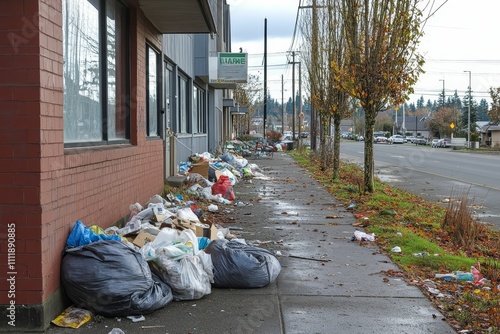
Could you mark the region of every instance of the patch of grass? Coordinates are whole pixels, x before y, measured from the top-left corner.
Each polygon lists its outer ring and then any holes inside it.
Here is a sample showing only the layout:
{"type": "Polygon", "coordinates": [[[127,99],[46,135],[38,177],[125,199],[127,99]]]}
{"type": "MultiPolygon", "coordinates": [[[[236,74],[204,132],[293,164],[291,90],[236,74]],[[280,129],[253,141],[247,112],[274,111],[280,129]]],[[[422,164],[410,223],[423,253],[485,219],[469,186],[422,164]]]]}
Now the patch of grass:
{"type": "Polygon", "coordinates": [[[411,194],[401,189],[389,186],[376,178],[373,193],[363,194],[358,191],[363,180],[362,169],[357,165],[341,161],[338,180],[331,181],[332,170],[320,171],[315,164],[319,164],[317,159],[311,159],[311,153],[305,152],[303,157],[300,153],[292,154],[302,167],[310,170],[315,178],[343,205],[356,204],[352,214],[367,217],[365,231],[376,235],[376,243],[401,269],[405,270],[408,276],[421,281],[431,278],[437,273],[447,273],[455,271],[468,271],[479,262],[482,274],[495,284],[488,284],[489,290],[472,284],[456,281],[444,283],[435,280],[449,297],[444,300],[433,300],[441,304],[441,308],[455,328],[467,329],[475,333],[500,333],[500,260],[500,232],[490,230],[473,222],[468,211],[467,201],[462,198],[461,205],[445,208],[425,201],[422,197],[411,194]],[[403,250],[399,253],[390,251],[397,245],[403,250]]]}

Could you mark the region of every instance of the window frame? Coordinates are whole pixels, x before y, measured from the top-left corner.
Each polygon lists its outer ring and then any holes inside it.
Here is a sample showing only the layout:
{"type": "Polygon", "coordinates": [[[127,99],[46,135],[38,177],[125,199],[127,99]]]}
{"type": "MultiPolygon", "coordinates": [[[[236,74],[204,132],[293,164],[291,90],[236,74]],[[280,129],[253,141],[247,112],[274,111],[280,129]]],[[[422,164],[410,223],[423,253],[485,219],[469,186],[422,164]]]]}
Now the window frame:
{"type": "Polygon", "coordinates": [[[193,86],[193,108],[192,112],[193,116],[193,123],[192,121],[193,129],[192,133],[197,134],[207,134],[207,129],[206,122],[207,124],[206,115],[206,91],[199,86],[195,84],[193,86]]]}
{"type": "Polygon", "coordinates": [[[161,137],[162,131],[162,119],[161,115],[162,107],[162,69],[161,52],[155,47],[150,43],[146,43],[146,73],[145,75],[146,81],[146,136],[149,138],[156,138],[161,137]],[[153,51],[157,57],[155,57],[156,63],[156,105],[156,110],[152,111],[156,114],[156,133],[151,133],[152,124],[150,124],[151,118],[150,97],[150,82],[149,78],[150,56],[150,52],[148,51],[153,51]]]}
{"type": "MultiPolygon", "coordinates": [[[[73,148],[93,146],[101,146],[130,143],[131,131],[130,112],[131,72],[130,65],[131,61],[130,20],[130,8],[123,2],[119,0],[86,0],[92,5],[98,3],[97,9],[98,15],[98,32],[96,36],[98,39],[98,53],[97,57],[99,64],[99,82],[97,92],[99,96],[100,121],[101,125],[101,140],[96,140],[82,141],[82,139],[77,139],[68,143],[64,137],[64,148],[73,148]],[[120,7],[120,11],[121,19],[123,19],[125,31],[120,31],[120,43],[123,43],[122,49],[125,51],[119,54],[123,63],[120,69],[125,71],[123,77],[125,81],[123,84],[124,91],[119,104],[117,103],[118,99],[115,100],[115,108],[113,114],[109,114],[108,100],[109,96],[108,78],[110,66],[108,63],[108,31],[107,33],[108,5],[111,1],[113,8],[120,7]],[[125,138],[109,139],[109,127],[111,123],[110,119],[117,117],[117,110],[123,111],[119,114],[125,116],[125,138]]],[[[63,37],[68,38],[68,31],[63,32],[63,37]]],[[[67,92],[63,85],[63,96],[67,92]]],[[[63,131],[71,130],[63,126],[63,131]]],[[[64,22],[64,12],[63,10],[63,24],[64,22]]],[[[62,29],[66,29],[64,23],[62,29]]],[[[69,55],[63,54],[64,58],[69,55]]],[[[73,0],[62,0],[70,2],[73,0]]],[[[65,72],[63,67],[63,78],[65,72]]],[[[65,40],[62,41],[64,46],[65,40]]],[[[112,45],[116,47],[116,43],[112,45]]]]}
{"type": "Polygon", "coordinates": [[[183,134],[190,134],[191,132],[190,120],[191,114],[189,111],[190,109],[190,102],[191,96],[189,87],[190,85],[190,81],[188,77],[182,74],[179,74],[177,79],[178,85],[178,96],[177,115],[176,129],[178,133],[183,134]]]}

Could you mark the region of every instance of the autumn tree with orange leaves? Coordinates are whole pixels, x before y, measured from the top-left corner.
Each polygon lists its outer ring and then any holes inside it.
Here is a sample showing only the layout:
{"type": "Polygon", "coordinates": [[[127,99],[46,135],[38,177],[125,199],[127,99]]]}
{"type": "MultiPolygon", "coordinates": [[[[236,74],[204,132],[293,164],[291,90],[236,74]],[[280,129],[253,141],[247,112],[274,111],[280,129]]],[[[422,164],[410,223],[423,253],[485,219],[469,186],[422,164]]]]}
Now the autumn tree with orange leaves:
{"type": "Polygon", "coordinates": [[[460,118],[460,111],[455,107],[443,107],[434,113],[433,118],[426,123],[433,133],[438,133],[440,138],[450,137],[453,131],[449,124],[453,123],[457,128],[460,118]]]}
{"type": "Polygon", "coordinates": [[[492,99],[491,109],[488,111],[488,115],[489,121],[495,123],[499,123],[500,121],[500,87],[496,88],[491,87],[489,91],[490,95],[492,99]]]}
{"type": "Polygon", "coordinates": [[[416,49],[422,35],[421,28],[422,11],[418,6],[419,0],[339,0],[341,4],[340,9],[341,20],[339,29],[342,29],[346,39],[346,46],[344,54],[347,66],[332,61],[332,67],[335,74],[333,78],[336,87],[349,93],[351,97],[357,99],[365,112],[364,171],[364,192],[374,192],[374,182],[373,133],[375,118],[379,111],[386,110],[388,106],[402,104],[413,92],[412,86],[416,83],[424,62],[422,56],[418,54],[416,49]]]}

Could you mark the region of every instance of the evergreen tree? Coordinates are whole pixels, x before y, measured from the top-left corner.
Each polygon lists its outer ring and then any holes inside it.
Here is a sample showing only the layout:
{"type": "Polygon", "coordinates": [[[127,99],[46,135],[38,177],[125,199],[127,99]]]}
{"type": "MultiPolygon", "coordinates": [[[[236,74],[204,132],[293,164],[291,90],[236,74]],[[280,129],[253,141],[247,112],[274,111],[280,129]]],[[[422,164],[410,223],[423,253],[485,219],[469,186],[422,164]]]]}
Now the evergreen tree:
{"type": "Polygon", "coordinates": [[[472,95],[467,94],[464,98],[463,100],[462,115],[460,121],[463,129],[467,130],[468,121],[469,105],[470,103],[470,131],[474,131],[475,129],[475,123],[478,119],[477,112],[478,108],[478,104],[477,103],[472,95]]]}
{"type": "Polygon", "coordinates": [[[485,100],[487,99],[481,99],[477,110],[477,121],[488,121],[488,102],[485,100]]]}
{"type": "Polygon", "coordinates": [[[427,109],[432,110],[433,106],[433,104],[430,99],[427,101],[426,108],[429,108],[427,109]]]}
{"type": "Polygon", "coordinates": [[[414,113],[415,113],[416,109],[417,109],[414,103],[411,103],[409,106],[411,112],[414,113]]]}
{"type": "Polygon", "coordinates": [[[417,109],[423,108],[424,106],[424,98],[422,95],[419,100],[417,102],[417,109]]]}
{"type": "Polygon", "coordinates": [[[439,97],[437,103],[437,108],[441,108],[446,106],[446,99],[445,92],[443,91],[441,91],[439,95],[439,97]]]}
{"type": "Polygon", "coordinates": [[[449,106],[452,108],[462,109],[462,102],[457,92],[457,90],[455,90],[455,92],[453,96],[451,98],[449,106]]]}

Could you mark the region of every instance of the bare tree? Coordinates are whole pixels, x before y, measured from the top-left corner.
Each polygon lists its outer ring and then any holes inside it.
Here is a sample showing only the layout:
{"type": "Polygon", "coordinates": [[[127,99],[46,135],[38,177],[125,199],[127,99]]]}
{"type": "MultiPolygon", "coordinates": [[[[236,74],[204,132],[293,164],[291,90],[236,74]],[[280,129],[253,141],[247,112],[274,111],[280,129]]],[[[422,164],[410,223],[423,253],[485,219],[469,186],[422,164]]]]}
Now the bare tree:
{"type": "Polygon", "coordinates": [[[346,43],[343,29],[338,29],[341,18],[339,14],[340,0],[312,0],[310,10],[302,16],[301,28],[304,39],[302,58],[308,71],[312,107],[319,113],[322,132],[320,148],[321,152],[321,169],[326,170],[327,155],[326,134],[331,120],[333,120],[334,128],[333,163],[333,179],[337,179],[340,167],[340,142],[341,130],[340,125],[342,119],[350,116],[351,112],[349,94],[335,85],[333,77],[335,73],[331,66],[332,62],[341,65],[346,64],[344,55],[346,43]]]}
{"type": "Polygon", "coordinates": [[[249,112],[244,117],[243,121],[247,124],[248,129],[248,134],[250,134],[250,121],[252,117],[257,109],[258,105],[262,104],[262,94],[261,84],[259,76],[255,75],[249,75],[248,78],[247,83],[241,84],[237,84],[235,89],[233,91],[233,97],[235,102],[241,106],[248,107],[249,112]]]}
{"type": "Polygon", "coordinates": [[[386,110],[389,105],[395,105],[403,103],[413,91],[412,87],[422,72],[423,58],[416,51],[422,33],[420,28],[422,13],[418,6],[419,0],[340,0],[342,4],[340,11],[342,18],[340,22],[347,41],[344,53],[348,66],[333,63],[335,83],[338,88],[348,92],[354,98],[358,100],[365,112],[364,173],[364,192],[374,192],[374,183],[373,134],[375,119],[379,111],[386,110]]]}

